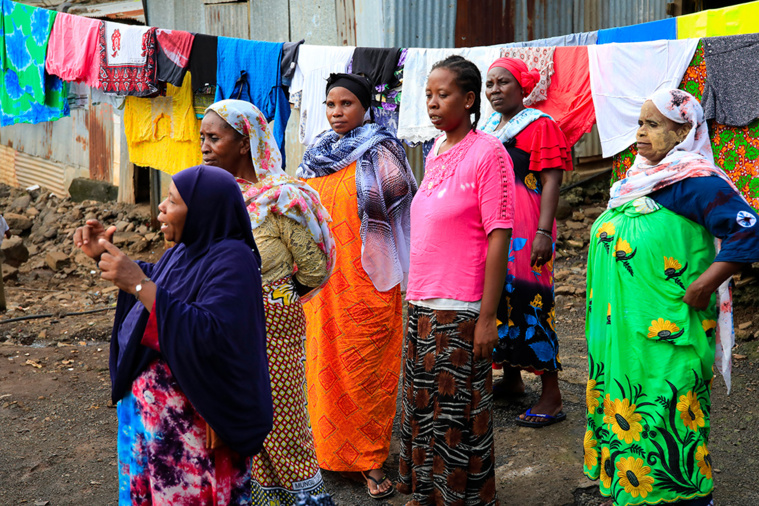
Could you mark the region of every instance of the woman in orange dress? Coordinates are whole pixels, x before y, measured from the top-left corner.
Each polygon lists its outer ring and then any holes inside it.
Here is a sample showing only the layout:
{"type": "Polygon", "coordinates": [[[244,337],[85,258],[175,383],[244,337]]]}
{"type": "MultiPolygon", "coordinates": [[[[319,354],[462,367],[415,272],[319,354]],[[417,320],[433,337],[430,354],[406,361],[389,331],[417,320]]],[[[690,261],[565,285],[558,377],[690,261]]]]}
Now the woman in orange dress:
{"type": "Polygon", "coordinates": [[[381,126],[363,122],[370,103],[371,85],[367,79],[353,74],[332,74],[327,83],[327,117],[332,129],[322,134],[307,150],[297,173],[319,192],[321,201],[332,217],[330,227],[337,247],[337,259],[332,276],[320,293],[304,305],[307,322],[306,360],[309,409],[318,461],[321,468],[344,473],[361,473],[366,481],[370,496],[380,499],[393,493],[394,488],[381,469],[388,455],[396,403],[403,340],[401,294],[407,280],[410,243],[410,204],[417,187],[401,143],[381,126]]]}

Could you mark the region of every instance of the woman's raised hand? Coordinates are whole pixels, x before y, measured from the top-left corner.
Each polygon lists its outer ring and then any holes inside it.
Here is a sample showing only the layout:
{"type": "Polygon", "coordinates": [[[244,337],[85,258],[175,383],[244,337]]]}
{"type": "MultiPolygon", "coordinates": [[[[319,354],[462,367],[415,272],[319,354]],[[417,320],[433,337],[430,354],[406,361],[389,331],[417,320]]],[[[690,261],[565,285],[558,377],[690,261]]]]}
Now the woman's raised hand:
{"type": "Polygon", "coordinates": [[[112,237],[116,230],[116,226],[112,226],[106,229],[98,220],[87,220],[85,226],[77,228],[74,235],[74,244],[87,255],[97,261],[106,250],[103,244],[99,243],[101,238],[108,242],[112,242],[112,237]]]}
{"type": "Polygon", "coordinates": [[[110,281],[120,289],[128,293],[135,294],[134,290],[137,284],[147,277],[138,264],[133,261],[117,247],[105,239],[101,239],[97,242],[103,247],[104,251],[98,265],[101,271],[101,278],[110,281]]]}

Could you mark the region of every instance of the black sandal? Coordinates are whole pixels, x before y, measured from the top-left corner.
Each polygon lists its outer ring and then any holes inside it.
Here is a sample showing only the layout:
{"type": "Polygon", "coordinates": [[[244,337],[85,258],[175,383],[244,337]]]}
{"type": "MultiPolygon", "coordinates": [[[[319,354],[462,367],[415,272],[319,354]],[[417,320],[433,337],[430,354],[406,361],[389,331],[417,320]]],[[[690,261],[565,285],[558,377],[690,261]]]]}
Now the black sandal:
{"type": "MultiPolygon", "coordinates": [[[[395,492],[395,488],[391,481],[391,487],[385,491],[374,494],[368,486],[368,495],[372,498],[376,500],[383,499],[390,496],[395,492]]],[[[386,481],[389,481],[384,473],[382,477],[379,481],[370,475],[366,474],[361,470],[361,475],[367,480],[373,481],[379,490],[380,485],[386,481]]]]}

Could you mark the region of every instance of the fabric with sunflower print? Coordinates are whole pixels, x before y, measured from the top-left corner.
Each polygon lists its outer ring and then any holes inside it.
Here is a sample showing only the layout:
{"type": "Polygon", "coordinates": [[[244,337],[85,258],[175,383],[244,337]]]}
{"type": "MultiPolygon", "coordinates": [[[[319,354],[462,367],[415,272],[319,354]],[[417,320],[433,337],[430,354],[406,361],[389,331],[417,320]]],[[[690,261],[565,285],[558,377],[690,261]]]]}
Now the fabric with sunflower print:
{"type": "MultiPolygon", "coordinates": [[[[507,364],[536,372],[561,370],[558,339],[555,331],[554,262],[552,258],[540,268],[530,265],[531,252],[539,221],[542,190],[541,171],[551,169],[572,170],[571,153],[568,142],[556,123],[550,118],[541,117],[528,125],[514,137],[513,142],[504,144],[514,164],[515,182],[515,214],[509,253],[508,270],[502,298],[498,308],[499,330],[499,341],[494,354],[493,362],[507,364]]],[[[552,235],[556,238],[556,225],[554,221],[552,235]]]]}
{"type": "MultiPolygon", "coordinates": [[[[711,144],[716,166],[724,170],[752,207],[759,210],[759,118],[743,127],[736,127],[717,123],[713,121],[709,121],[709,131],[711,138],[711,144]]],[[[702,101],[706,79],[706,63],[704,57],[703,42],[700,42],[692,60],[684,75],[679,88],[688,92],[702,101]]],[[[637,148],[635,144],[612,158],[612,184],[625,176],[627,170],[631,168],[637,153],[637,148]]]]}
{"type": "Polygon", "coordinates": [[[601,494],[613,498],[615,506],[670,503],[710,496],[713,487],[711,458],[707,446],[710,427],[710,392],[715,350],[716,309],[714,295],[708,310],[695,310],[681,301],[686,288],[713,263],[714,253],[713,237],[704,227],[661,206],[647,196],[601,214],[592,228],[588,262],[588,293],[586,327],[589,362],[589,377],[586,390],[587,424],[584,442],[584,471],[589,478],[600,481],[601,494]]]}
{"type": "Polygon", "coordinates": [[[413,494],[412,506],[425,506],[435,504],[497,506],[492,413],[492,368],[489,360],[475,360],[473,353],[474,332],[479,313],[471,310],[434,310],[409,303],[401,415],[401,441],[398,490],[405,494],[413,494]]]}

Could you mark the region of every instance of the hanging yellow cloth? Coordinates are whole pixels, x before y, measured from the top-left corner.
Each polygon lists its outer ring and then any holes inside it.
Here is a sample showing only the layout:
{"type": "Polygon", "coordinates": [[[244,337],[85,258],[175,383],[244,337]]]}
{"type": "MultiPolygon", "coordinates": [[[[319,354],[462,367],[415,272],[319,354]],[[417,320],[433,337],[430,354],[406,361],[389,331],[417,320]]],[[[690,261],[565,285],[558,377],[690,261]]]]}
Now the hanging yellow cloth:
{"type": "Polygon", "coordinates": [[[142,98],[127,96],[124,114],[124,121],[130,161],[136,165],[155,168],[172,175],[186,168],[202,164],[199,139],[199,122],[194,113],[190,72],[187,71],[181,89],[167,83],[166,97],[142,98]]]}
{"type": "Polygon", "coordinates": [[[695,38],[735,35],[759,32],[759,1],[717,9],[714,9],[677,17],[677,33],[678,39],[695,38]]]}

